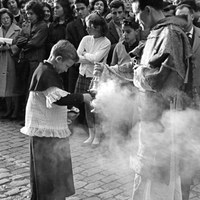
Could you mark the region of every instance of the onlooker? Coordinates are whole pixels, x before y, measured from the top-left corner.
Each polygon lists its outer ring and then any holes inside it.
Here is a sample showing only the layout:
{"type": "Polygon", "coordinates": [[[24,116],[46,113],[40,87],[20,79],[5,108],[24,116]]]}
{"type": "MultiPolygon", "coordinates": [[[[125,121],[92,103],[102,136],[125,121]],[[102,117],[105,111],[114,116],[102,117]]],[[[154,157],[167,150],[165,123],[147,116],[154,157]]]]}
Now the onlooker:
{"type": "MultiPolygon", "coordinates": [[[[77,19],[67,24],[66,31],[65,39],[69,40],[75,47],[77,49],[83,37],[88,34],[86,30],[86,24],[85,19],[89,14],[89,0],[76,0],[74,5],[76,13],[77,13],[77,19]]],[[[68,91],[73,93],[75,88],[75,87],[79,72],[79,63],[76,63],[75,66],[74,66],[68,70],[68,91]]]]}
{"type": "Polygon", "coordinates": [[[134,17],[132,11],[131,2],[126,2],[124,3],[125,7],[125,17],[124,18],[134,17]]]}
{"type": "Polygon", "coordinates": [[[49,53],[53,45],[62,39],[65,39],[65,33],[66,27],[69,22],[73,20],[73,11],[70,6],[69,0],[55,0],[54,3],[54,9],[53,7],[54,12],[53,16],[54,20],[50,25],[49,28],[49,32],[47,42],[47,49],[48,53],[49,53]]]}
{"type": "Polygon", "coordinates": [[[21,106],[22,112],[20,113],[24,113],[28,89],[32,76],[35,70],[39,63],[40,62],[46,57],[46,51],[45,47],[46,39],[48,35],[48,29],[47,25],[44,21],[44,14],[42,6],[42,4],[36,1],[32,0],[26,4],[25,9],[28,21],[24,22],[22,26],[22,30],[16,40],[17,40],[17,45],[20,49],[20,51],[17,66],[18,79],[19,77],[17,90],[24,95],[21,98],[21,106]]]}
{"type": "Polygon", "coordinates": [[[54,1],[52,0],[45,0],[46,4],[47,2],[53,9],[53,5],[54,1]]]}
{"type": "Polygon", "coordinates": [[[27,2],[27,0],[20,0],[19,4],[20,12],[22,16],[23,22],[28,20],[27,19],[27,18],[25,10],[25,6],[27,2]]]}
{"type": "Polygon", "coordinates": [[[59,74],[71,67],[79,59],[75,49],[72,44],[65,40],[62,40],[53,46],[49,58],[38,66],[34,73],[29,90],[30,90],[29,96],[26,108],[26,117],[25,126],[21,130],[22,133],[30,136],[30,175],[31,195],[31,199],[52,200],[59,199],[57,200],[62,200],[74,194],[75,192],[73,177],[69,139],[71,133],[67,123],[68,115],[67,117],[68,106],[75,106],[84,101],[88,103],[92,100],[90,94],[70,94],[63,89],[62,79],[61,81],[59,74]]]}
{"type": "Polygon", "coordinates": [[[194,13],[194,17],[193,24],[196,26],[200,28],[200,2],[196,2],[196,9],[194,13]]]}
{"type": "Polygon", "coordinates": [[[20,27],[13,23],[14,18],[12,14],[8,9],[4,8],[3,8],[1,9],[0,10],[0,21],[2,25],[1,24],[0,31],[0,37],[12,39],[10,43],[6,42],[0,42],[0,61],[1,65],[0,70],[0,97],[5,97],[6,105],[6,113],[0,118],[5,118],[16,119],[18,114],[19,108],[18,93],[16,93],[14,89],[16,84],[16,79],[15,62],[13,58],[13,54],[15,54],[18,50],[17,46],[15,44],[15,40],[20,31],[20,27]]]}
{"type": "Polygon", "coordinates": [[[100,12],[98,13],[104,17],[106,17],[106,13],[107,15],[109,11],[108,7],[107,2],[106,0],[93,0],[91,3],[91,11],[94,11],[95,10],[100,12]]]}
{"type": "MultiPolygon", "coordinates": [[[[194,1],[184,0],[177,5],[176,10],[176,15],[179,15],[186,16],[187,22],[187,26],[186,30],[185,30],[190,42],[192,49],[192,55],[191,72],[192,76],[193,86],[190,92],[191,92],[193,97],[194,103],[194,105],[196,109],[200,109],[200,104],[199,100],[200,92],[200,55],[200,28],[197,27],[193,25],[194,14],[195,10],[194,12],[196,6],[194,1]]],[[[191,162],[188,162],[189,158],[185,159],[186,161],[183,158],[181,167],[182,171],[182,180],[183,196],[183,200],[188,200],[189,198],[190,187],[192,184],[192,179],[194,176],[196,171],[195,170],[191,171],[190,168],[192,164],[191,162]],[[187,172],[190,171],[190,173],[187,172]]],[[[185,158],[185,152],[187,152],[187,150],[183,148],[183,157],[185,158]]],[[[195,139],[198,136],[194,135],[195,139]]],[[[193,161],[196,163],[196,160],[193,161]]]]}
{"type": "Polygon", "coordinates": [[[163,4],[163,12],[165,16],[165,17],[174,16],[175,14],[175,8],[176,6],[171,3],[167,1],[164,1],[163,4]]]}
{"type": "MultiPolygon", "coordinates": [[[[21,47],[21,50],[19,60],[23,62],[24,60],[29,66],[28,80],[26,86],[27,88],[30,83],[30,81],[32,77],[32,75],[39,63],[40,62],[45,58],[46,54],[45,48],[45,44],[48,34],[48,29],[47,25],[44,21],[44,12],[42,6],[42,4],[36,1],[32,0],[26,4],[25,8],[28,21],[24,22],[22,26],[22,30],[18,38],[17,39],[17,44],[20,49],[21,47]]],[[[28,67],[27,65],[26,68],[28,67]]]]}
{"type": "MultiPolygon", "coordinates": [[[[79,46],[77,52],[79,56],[80,67],[79,71],[79,75],[76,86],[75,91],[77,93],[83,93],[87,92],[91,83],[91,81],[93,77],[93,73],[95,62],[101,62],[105,63],[107,58],[107,55],[110,49],[110,42],[105,36],[107,32],[108,29],[107,24],[104,18],[97,13],[95,12],[91,14],[86,18],[86,24],[89,35],[84,37],[81,41],[79,46]]],[[[95,120],[94,116],[91,112],[91,107],[86,104],[85,110],[86,112],[86,118],[89,129],[89,138],[83,143],[91,143],[94,145],[98,145],[100,140],[100,136],[98,132],[95,132],[95,120]]]]}
{"type": "Polygon", "coordinates": [[[110,65],[112,58],[113,51],[115,47],[115,46],[119,41],[121,37],[122,39],[122,31],[121,22],[123,21],[125,14],[125,7],[123,1],[119,0],[113,0],[110,4],[110,11],[112,16],[112,20],[108,23],[108,34],[105,36],[110,40],[111,44],[111,48],[107,59],[107,63],[110,65]]]}
{"type": "MultiPolygon", "coordinates": [[[[75,0],[75,1],[74,5],[77,17],[77,18],[67,24],[66,31],[65,39],[69,40],[75,47],[77,49],[80,43],[80,42],[85,35],[89,35],[88,34],[86,30],[86,24],[85,19],[89,14],[89,0],[75,0]]],[[[71,67],[70,69],[72,69],[71,67]]]]}
{"type": "Polygon", "coordinates": [[[137,33],[138,35],[138,31],[139,25],[138,23],[134,21],[134,18],[130,18],[123,20],[122,25],[123,37],[124,39],[118,43],[117,44],[114,49],[112,59],[111,66],[116,65],[116,64],[121,65],[127,62],[130,62],[131,60],[131,56],[130,58],[129,52],[135,48],[139,43],[137,33]]]}
{"type": "Polygon", "coordinates": [[[24,22],[24,18],[23,14],[21,14],[19,1],[17,0],[4,0],[2,1],[4,8],[8,8],[13,15],[14,17],[14,23],[15,23],[19,26],[21,27],[23,22],[24,22]]]}
{"type": "Polygon", "coordinates": [[[53,20],[53,14],[52,9],[50,5],[51,4],[49,4],[45,2],[43,2],[43,6],[44,16],[44,20],[47,24],[48,28],[50,26],[50,22],[51,24],[53,20]]]}
{"type": "MultiPolygon", "coordinates": [[[[170,107],[179,110],[185,107],[182,103],[189,98],[187,94],[186,88],[191,90],[192,78],[187,74],[190,69],[189,63],[192,54],[188,39],[184,30],[187,24],[186,19],[179,17],[165,17],[162,11],[162,0],[133,0],[132,6],[135,17],[143,29],[150,28],[150,33],[147,38],[141,59],[138,65],[134,65],[134,84],[138,89],[138,107],[140,118],[138,136],[139,140],[138,152],[136,158],[133,163],[133,167],[136,173],[135,176],[133,192],[133,200],[150,199],[172,199],[176,198],[186,200],[185,195],[187,191],[181,190],[181,186],[180,181],[185,180],[180,178],[181,175],[179,162],[181,158],[178,151],[180,146],[179,139],[175,130],[170,129],[162,123],[161,119],[163,112],[170,107]]],[[[185,136],[182,134],[181,139],[185,136]]]]}
{"type": "MultiPolygon", "coordinates": [[[[55,0],[54,3],[54,21],[50,24],[49,28],[49,32],[47,41],[46,46],[47,44],[47,58],[48,56],[50,51],[53,45],[62,39],[65,39],[66,32],[66,28],[67,24],[73,20],[73,9],[71,8],[69,0],[55,0]]],[[[61,75],[63,79],[65,89],[67,90],[68,88],[68,72],[67,74],[66,72],[61,75]]]]}
{"type": "Polygon", "coordinates": [[[196,7],[196,5],[194,1],[190,0],[183,0],[177,5],[176,10],[176,15],[182,15],[186,16],[187,20],[187,25],[186,30],[185,30],[191,44],[193,53],[193,86],[195,87],[192,89],[196,91],[193,91],[199,95],[200,95],[200,56],[199,58],[200,52],[200,28],[197,27],[193,25],[194,14],[196,7]]]}

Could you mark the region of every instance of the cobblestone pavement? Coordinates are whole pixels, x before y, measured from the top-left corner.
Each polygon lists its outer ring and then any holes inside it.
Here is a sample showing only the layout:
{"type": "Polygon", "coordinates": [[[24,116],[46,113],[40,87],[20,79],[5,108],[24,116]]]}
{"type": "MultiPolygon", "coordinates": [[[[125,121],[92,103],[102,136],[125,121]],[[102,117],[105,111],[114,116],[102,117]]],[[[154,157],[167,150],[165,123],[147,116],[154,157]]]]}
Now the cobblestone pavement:
{"type": "MultiPolygon", "coordinates": [[[[68,198],[68,200],[130,200],[131,196],[134,174],[129,168],[129,157],[126,152],[112,155],[105,154],[103,147],[93,148],[89,146],[82,146],[82,143],[86,137],[86,133],[80,129],[71,136],[70,141],[71,151],[72,157],[74,178],[75,182],[76,194],[68,198]]],[[[29,170],[29,138],[18,131],[21,127],[18,123],[5,121],[0,121],[0,200],[30,200],[29,170]]],[[[194,180],[194,184],[191,188],[190,200],[195,200],[200,199],[200,185],[198,180],[194,180]]]]}

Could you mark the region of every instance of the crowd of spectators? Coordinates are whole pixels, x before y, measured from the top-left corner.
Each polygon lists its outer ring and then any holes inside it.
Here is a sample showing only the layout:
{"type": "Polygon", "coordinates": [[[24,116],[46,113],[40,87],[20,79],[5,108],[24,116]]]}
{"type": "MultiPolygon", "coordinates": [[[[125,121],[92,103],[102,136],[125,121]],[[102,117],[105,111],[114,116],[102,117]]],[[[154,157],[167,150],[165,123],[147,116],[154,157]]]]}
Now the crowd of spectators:
{"type": "MultiPolygon", "coordinates": [[[[146,4],[143,11],[141,0],[140,10],[138,4],[138,0],[133,0],[133,5],[134,14],[130,10],[130,4],[121,0],[113,0],[109,1],[103,0],[77,0],[73,1],[67,0],[54,0],[53,2],[34,0],[2,0],[0,12],[0,108],[3,112],[0,119],[17,120],[24,120],[25,109],[32,77],[39,64],[49,57],[52,48],[59,40],[68,40],[76,49],[79,61],[73,64],[69,71],[60,74],[64,88],[67,92],[74,93],[87,93],[89,90],[94,77],[94,68],[98,63],[109,64],[105,66],[112,66],[117,65],[123,68],[123,64],[131,64],[130,79],[134,80],[132,85],[149,92],[147,95],[152,92],[159,91],[158,94],[164,95],[169,93],[174,84],[179,89],[180,84],[186,86],[184,92],[193,99],[193,107],[199,109],[200,81],[200,63],[199,59],[200,51],[200,5],[193,0],[186,0],[166,1],[162,4],[155,5],[152,1],[144,1],[146,4]],[[133,76],[133,62],[132,57],[136,58],[138,62],[145,63],[148,68],[139,70],[142,65],[135,70],[135,74],[133,76]],[[142,12],[151,17],[151,19],[141,19],[142,12]],[[170,31],[163,32],[162,27],[168,27],[170,31]],[[158,45],[157,40],[161,36],[163,42],[158,45]],[[185,63],[183,58],[188,58],[188,63],[185,63]],[[174,34],[171,38],[170,32],[174,34]],[[184,65],[184,69],[180,68],[184,65]],[[143,21],[147,22],[142,24],[143,21]]],[[[82,104],[79,108],[81,112],[79,118],[80,122],[86,123],[89,131],[89,138],[83,143],[88,144],[100,145],[100,137],[95,130],[97,115],[91,112],[91,104],[89,107],[82,104]]],[[[188,200],[191,177],[189,177],[182,186],[184,200],[188,200]]],[[[152,118],[156,116],[152,116],[147,120],[155,122],[152,118]]],[[[140,195],[135,187],[135,195],[140,195]]],[[[148,175],[149,171],[143,171],[148,175]]],[[[144,129],[144,133],[149,132],[144,129]]]]}
{"type": "MultiPolygon", "coordinates": [[[[111,65],[118,64],[122,64],[132,58],[129,54],[137,45],[142,46],[146,38],[149,33],[149,29],[142,30],[134,19],[133,13],[131,11],[131,4],[121,0],[114,0],[110,1],[100,0],[77,0],[73,1],[67,0],[42,1],[38,0],[1,0],[0,21],[1,26],[0,31],[0,45],[1,43],[0,54],[1,65],[0,70],[0,96],[1,110],[4,112],[1,118],[13,120],[23,119],[30,81],[33,73],[40,62],[47,58],[53,45],[60,40],[63,39],[69,40],[77,50],[81,41],[88,33],[88,29],[85,18],[91,13],[96,11],[107,23],[108,29],[106,36],[109,39],[111,46],[106,59],[107,64],[111,65]],[[13,41],[10,43],[5,40],[5,38],[9,38],[13,41]]],[[[74,64],[72,68],[67,72],[61,74],[64,84],[65,89],[73,94],[79,74],[79,67],[81,62],[74,64]]],[[[180,2],[176,1],[164,1],[163,13],[168,17],[176,14],[176,5],[180,2]]],[[[196,26],[200,26],[199,14],[200,6],[194,3],[195,9],[192,5],[192,16],[194,16],[193,22],[196,26]]],[[[79,119],[86,117],[82,113],[79,119]]],[[[189,0],[190,3],[195,1],[189,0]]]]}
{"type": "MultiPolygon", "coordinates": [[[[125,4],[120,0],[109,2],[102,0],[96,0],[92,1],[86,0],[77,0],[72,2],[68,0],[45,1],[33,0],[30,1],[26,0],[1,0],[0,21],[2,33],[1,36],[1,67],[0,71],[1,75],[1,89],[2,93],[0,94],[1,106],[1,110],[5,112],[0,118],[12,120],[22,120],[24,117],[24,111],[28,94],[28,90],[33,73],[40,62],[47,58],[53,45],[61,39],[67,39],[78,49],[80,43],[83,37],[88,35],[88,29],[86,25],[86,17],[93,12],[97,12],[100,16],[108,25],[108,33],[106,33],[106,37],[110,40],[112,47],[107,58],[107,56],[105,57],[110,65],[112,58],[112,53],[119,40],[122,41],[124,37],[121,24],[125,17],[130,21],[129,17],[132,15],[127,14],[125,4]],[[6,42],[4,38],[8,38],[13,39],[11,43],[6,42]],[[12,34],[9,33],[12,29],[12,34]]],[[[79,67],[80,63],[76,63],[69,71],[61,74],[64,84],[65,89],[73,94],[79,73],[79,67]]],[[[93,60],[97,62],[101,60],[93,60]]]]}

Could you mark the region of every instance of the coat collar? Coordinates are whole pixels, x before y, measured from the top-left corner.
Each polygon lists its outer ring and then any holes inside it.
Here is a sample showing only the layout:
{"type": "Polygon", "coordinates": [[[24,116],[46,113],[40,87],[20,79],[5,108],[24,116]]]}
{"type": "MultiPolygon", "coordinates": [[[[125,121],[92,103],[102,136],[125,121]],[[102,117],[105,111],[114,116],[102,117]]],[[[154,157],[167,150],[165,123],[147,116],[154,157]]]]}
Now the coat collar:
{"type": "Polygon", "coordinates": [[[199,28],[195,26],[194,27],[194,36],[193,49],[192,47],[194,54],[196,52],[199,47],[200,49],[200,28],[199,28]]]}
{"type": "MultiPolygon", "coordinates": [[[[6,38],[10,38],[13,34],[15,34],[16,31],[20,31],[21,30],[20,27],[13,23],[12,23],[9,29],[4,37],[6,38]]],[[[0,37],[3,37],[3,29],[1,26],[0,33],[0,37]]]]}
{"type": "Polygon", "coordinates": [[[113,34],[113,37],[117,40],[119,40],[119,35],[118,34],[113,20],[112,19],[109,23],[109,32],[112,36],[113,34]]]}
{"type": "Polygon", "coordinates": [[[83,36],[87,35],[87,31],[85,30],[84,29],[82,21],[80,18],[77,18],[74,24],[74,25],[79,33],[79,34],[83,36]]]}

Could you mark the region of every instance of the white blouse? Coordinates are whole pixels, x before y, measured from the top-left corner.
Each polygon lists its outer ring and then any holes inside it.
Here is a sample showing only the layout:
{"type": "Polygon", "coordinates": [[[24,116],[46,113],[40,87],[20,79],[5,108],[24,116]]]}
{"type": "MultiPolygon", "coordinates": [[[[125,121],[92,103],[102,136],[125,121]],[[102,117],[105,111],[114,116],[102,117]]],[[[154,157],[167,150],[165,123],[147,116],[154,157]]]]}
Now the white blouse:
{"type": "Polygon", "coordinates": [[[97,62],[101,62],[106,63],[106,61],[109,51],[110,51],[111,43],[108,38],[104,37],[95,38],[91,35],[86,35],[88,36],[84,36],[81,41],[77,50],[77,53],[79,57],[80,66],[79,71],[79,72],[83,77],[84,75],[87,77],[93,77],[94,63],[97,62]]]}

